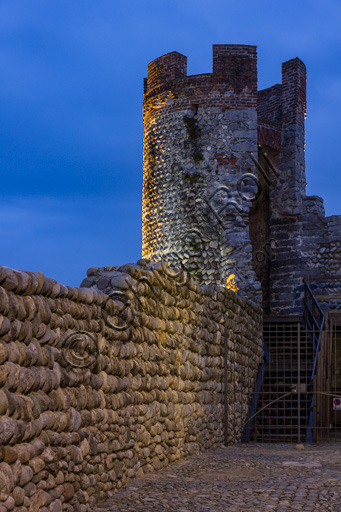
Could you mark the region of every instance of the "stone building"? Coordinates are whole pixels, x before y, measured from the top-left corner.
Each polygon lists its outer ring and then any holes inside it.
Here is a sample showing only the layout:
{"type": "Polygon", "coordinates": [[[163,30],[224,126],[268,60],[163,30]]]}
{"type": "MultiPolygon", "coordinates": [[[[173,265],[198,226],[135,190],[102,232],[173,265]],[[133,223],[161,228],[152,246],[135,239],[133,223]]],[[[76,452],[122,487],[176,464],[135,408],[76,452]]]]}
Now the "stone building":
{"type": "Polygon", "coordinates": [[[148,76],[144,84],[144,120],[145,126],[143,204],[143,255],[154,260],[163,259],[190,272],[203,284],[215,283],[237,290],[240,295],[262,301],[265,313],[273,315],[289,315],[303,312],[303,276],[308,273],[341,275],[341,216],[325,217],[322,198],[306,195],[305,160],[306,72],[305,64],[297,57],[282,64],[282,83],[261,91],[257,91],[257,55],[255,46],[241,45],[213,45],[213,73],[187,76],[187,58],[176,51],[160,57],[148,64],[148,76]]]}
{"type": "Polygon", "coordinates": [[[176,51],[160,57],[150,63],[144,85],[144,119],[143,256],[155,260],[164,260],[189,272],[202,284],[224,286],[261,305],[263,310],[265,353],[270,355],[260,368],[244,436],[248,440],[254,416],[253,438],[265,441],[311,440],[341,431],[341,410],[336,410],[332,401],[341,399],[341,215],[325,217],[322,197],[306,196],[305,155],[306,67],[298,57],[282,64],[282,82],[259,92],[257,86],[257,55],[255,45],[213,45],[213,72],[187,77],[187,58],[176,51]]]}

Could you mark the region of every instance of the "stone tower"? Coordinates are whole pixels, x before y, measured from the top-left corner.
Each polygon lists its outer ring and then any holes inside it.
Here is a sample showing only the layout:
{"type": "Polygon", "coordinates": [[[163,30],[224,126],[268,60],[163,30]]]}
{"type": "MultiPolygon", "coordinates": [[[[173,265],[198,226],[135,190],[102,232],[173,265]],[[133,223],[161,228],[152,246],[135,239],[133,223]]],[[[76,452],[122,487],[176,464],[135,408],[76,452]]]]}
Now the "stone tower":
{"type": "Polygon", "coordinates": [[[190,272],[203,284],[213,283],[237,289],[242,293],[255,298],[260,296],[260,285],[252,266],[252,249],[249,230],[249,219],[252,202],[257,194],[257,59],[255,46],[239,45],[213,45],[213,73],[191,76],[187,76],[187,58],[176,52],[164,55],[148,64],[148,77],[145,81],[144,110],[145,133],[144,138],[143,229],[143,256],[156,260],[163,259],[190,272]]]}
{"type": "Polygon", "coordinates": [[[328,273],[328,269],[341,275],[341,216],[325,217],[322,198],[306,195],[305,155],[306,67],[298,57],[282,64],[282,83],[257,92],[257,55],[255,46],[239,45],[213,45],[213,72],[187,77],[187,58],[175,51],[150,62],[144,89],[144,119],[143,256],[155,260],[163,259],[190,272],[203,284],[217,284],[234,289],[240,294],[257,301],[262,299],[264,311],[270,314],[291,315],[303,310],[303,278],[306,273],[328,273]]]}

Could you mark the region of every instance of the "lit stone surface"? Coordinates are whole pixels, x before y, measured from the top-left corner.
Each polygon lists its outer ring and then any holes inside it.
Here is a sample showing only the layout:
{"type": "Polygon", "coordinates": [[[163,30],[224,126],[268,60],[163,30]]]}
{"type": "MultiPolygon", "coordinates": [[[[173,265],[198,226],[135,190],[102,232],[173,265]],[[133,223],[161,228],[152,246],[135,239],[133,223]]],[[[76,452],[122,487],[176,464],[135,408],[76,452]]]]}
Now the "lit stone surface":
{"type": "Polygon", "coordinates": [[[228,442],[233,443],[240,440],[259,363],[262,357],[261,310],[229,290],[215,286],[202,288],[186,273],[172,269],[165,264],[141,260],[138,264],[90,270],[82,288],[66,287],[40,273],[22,272],[0,266],[0,510],[89,512],[97,502],[124,485],[127,479],[144,475],[167,466],[171,462],[221,444],[223,439],[223,362],[225,325],[228,338],[228,442]]]}
{"type": "Polygon", "coordinates": [[[195,277],[202,284],[215,284],[226,286],[227,280],[233,275],[233,284],[227,287],[238,290],[241,296],[247,296],[257,302],[261,296],[260,284],[252,267],[252,250],[249,231],[249,218],[252,200],[257,195],[257,76],[255,47],[240,45],[214,45],[213,73],[187,77],[185,68],[186,58],[174,52],[153,61],[148,68],[148,84],[144,101],[144,120],[145,126],[144,145],[143,222],[143,256],[155,261],[164,260],[175,266],[180,266],[195,277]],[[237,72],[233,79],[227,72],[229,64],[237,72]],[[174,66],[179,66],[181,73],[173,74],[174,66]]]}
{"type": "Polygon", "coordinates": [[[189,118],[200,134],[191,142],[183,112],[170,114],[166,118],[161,116],[146,129],[145,145],[156,141],[151,162],[150,149],[146,150],[143,205],[144,233],[143,256],[156,260],[163,259],[176,266],[180,265],[202,283],[225,286],[227,277],[235,273],[237,282],[244,291],[243,278],[253,282],[255,276],[248,266],[252,259],[252,251],[248,231],[248,220],[251,203],[240,195],[241,169],[246,173],[255,171],[253,163],[240,141],[252,147],[250,139],[254,141],[254,148],[256,152],[256,112],[226,110],[216,108],[189,118]],[[222,158],[230,162],[228,172],[221,162],[222,158]],[[238,139],[234,134],[238,126],[238,139]]]}

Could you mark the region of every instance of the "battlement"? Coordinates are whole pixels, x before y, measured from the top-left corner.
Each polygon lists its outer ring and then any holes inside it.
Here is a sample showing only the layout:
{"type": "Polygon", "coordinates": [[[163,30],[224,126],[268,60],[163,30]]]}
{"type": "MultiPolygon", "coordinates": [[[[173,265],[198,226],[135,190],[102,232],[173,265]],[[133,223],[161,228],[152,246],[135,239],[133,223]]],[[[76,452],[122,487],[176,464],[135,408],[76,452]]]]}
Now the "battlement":
{"type": "MultiPolygon", "coordinates": [[[[248,45],[213,45],[213,76],[216,81],[222,81],[227,82],[236,87],[242,89],[247,86],[251,88],[257,87],[257,47],[248,45]]],[[[187,57],[175,51],[157,58],[148,64],[148,76],[145,83],[145,92],[149,91],[157,87],[176,80],[182,79],[187,77],[187,57]]]]}
{"type": "Polygon", "coordinates": [[[306,115],[306,68],[303,62],[298,58],[283,62],[282,67],[282,122],[287,125],[293,125],[304,126],[304,122],[306,115]]]}
{"type": "Polygon", "coordinates": [[[271,87],[258,92],[257,112],[258,114],[258,143],[280,151],[282,145],[282,131],[294,126],[298,127],[302,132],[302,136],[304,139],[304,123],[306,115],[306,67],[299,57],[282,63],[282,84],[277,84],[271,87]]]}
{"type": "Polygon", "coordinates": [[[160,85],[167,82],[187,77],[187,57],[175,51],[164,55],[154,60],[148,64],[147,90],[151,90],[160,85]]]}
{"type": "Polygon", "coordinates": [[[218,81],[222,81],[231,84],[236,92],[240,92],[247,87],[256,94],[257,90],[257,47],[248,45],[213,45],[213,71],[214,79],[218,81]]]}
{"type": "MultiPolygon", "coordinates": [[[[282,63],[282,83],[257,92],[257,47],[251,45],[213,44],[213,69],[211,73],[187,76],[187,57],[175,51],[159,57],[148,64],[148,76],[144,80],[144,114],[148,116],[152,112],[156,115],[182,110],[193,109],[207,108],[211,107],[245,109],[257,109],[260,124],[267,122],[274,123],[280,126],[299,126],[304,127],[304,121],[306,114],[306,67],[298,57],[282,63]]],[[[260,142],[277,149],[280,147],[279,136],[276,129],[262,126],[260,131],[261,135],[260,142]]]]}
{"type": "Polygon", "coordinates": [[[148,64],[148,75],[144,82],[144,114],[148,116],[151,111],[156,115],[173,111],[192,109],[195,104],[197,109],[215,107],[221,108],[256,109],[257,103],[257,51],[256,46],[242,45],[213,45],[213,71],[209,73],[187,76],[187,57],[177,52],[168,53],[154,60],[148,64]]]}

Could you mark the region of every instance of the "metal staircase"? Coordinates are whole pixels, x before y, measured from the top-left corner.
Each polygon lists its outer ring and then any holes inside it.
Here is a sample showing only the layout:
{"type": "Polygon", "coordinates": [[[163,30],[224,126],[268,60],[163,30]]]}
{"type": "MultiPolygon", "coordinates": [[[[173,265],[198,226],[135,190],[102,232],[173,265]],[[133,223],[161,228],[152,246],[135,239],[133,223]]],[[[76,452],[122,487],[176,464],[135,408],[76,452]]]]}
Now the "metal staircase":
{"type": "Polygon", "coordinates": [[[278,319],[264,318],[264,340],[267,346],[271,360],[267,367],[257,406],[257,413],[253,420],[253,427],[251,433],[251,439],[260,442],[302,442],[306,440],[309,425],[310,409],[313,393],[311,377],[314,363],[314,356],[313,347],[306,331],[298,318],[292,317],[288,319],[278,319]]]}
{"type": "Polygon", "coordinates": [[[316,424],[314,413],[316,413],[316,386],[319,355],[325,316],[310,288],[308,282],[304,280],[305,293],[304,302],[304,317],[265,317],[263,331],[264,343],[267,348],[267,355],[266,360],[260,368],[255,391],[252,399],[243,437],[244,441],[252,440],[260,442],[313,442],[313,429],[316,424]]]}

